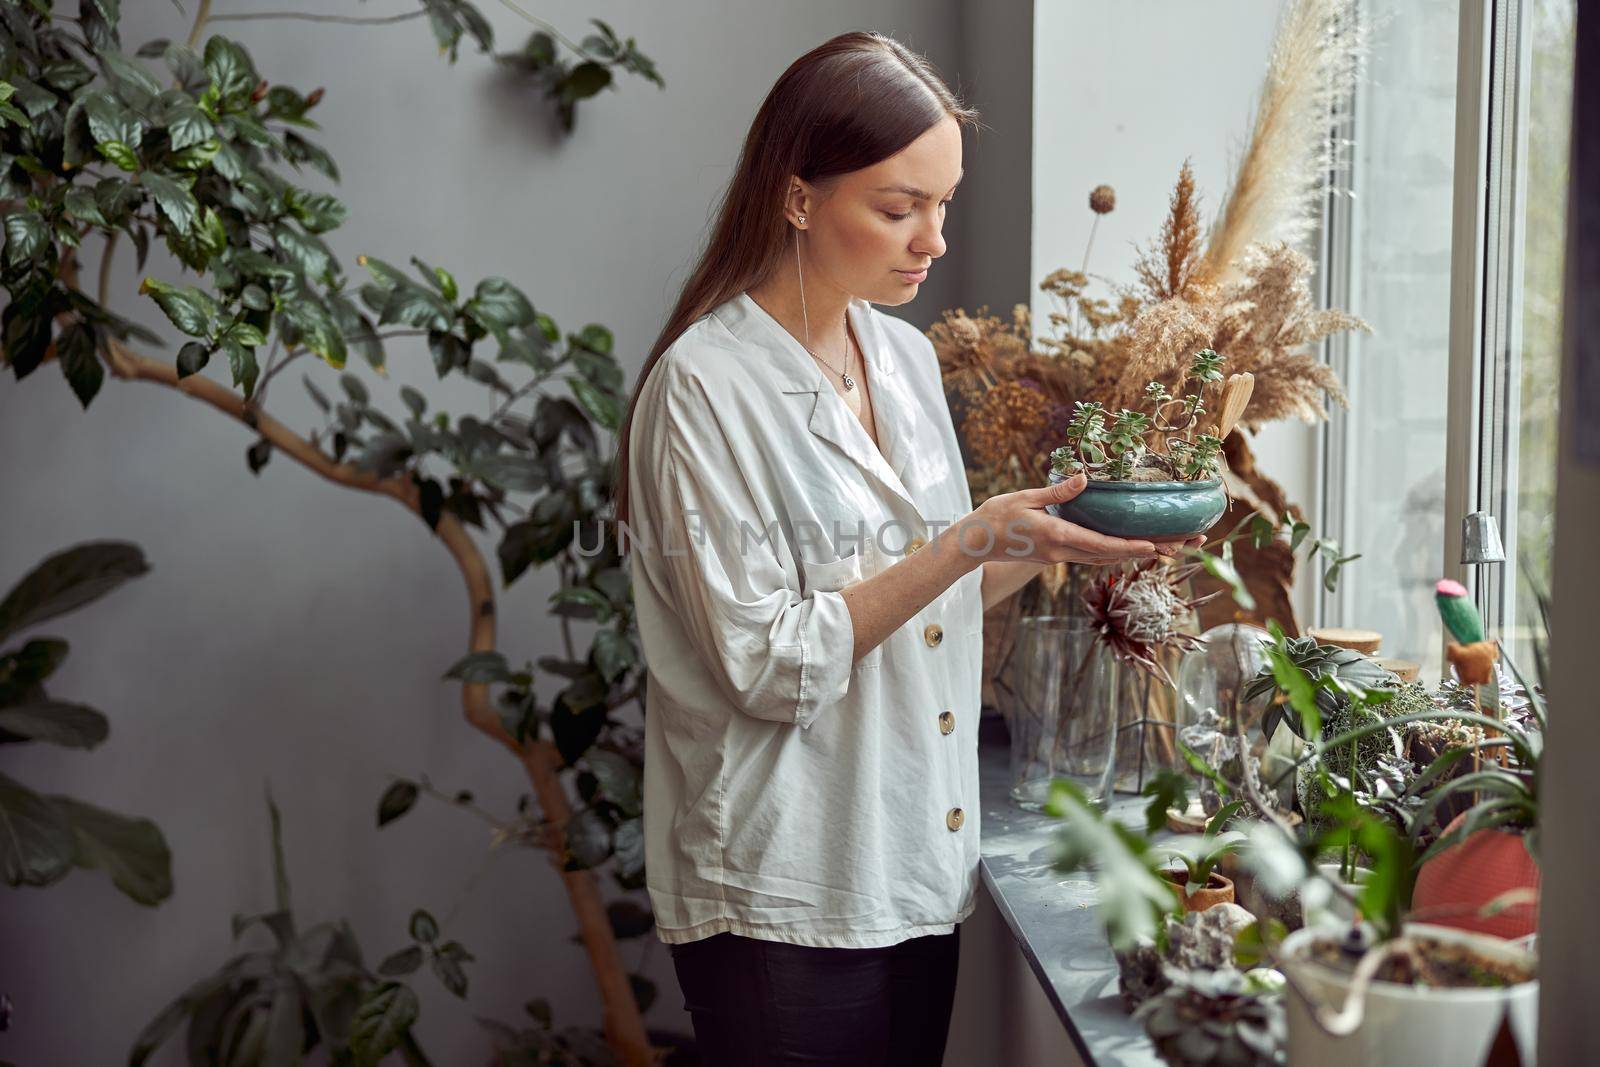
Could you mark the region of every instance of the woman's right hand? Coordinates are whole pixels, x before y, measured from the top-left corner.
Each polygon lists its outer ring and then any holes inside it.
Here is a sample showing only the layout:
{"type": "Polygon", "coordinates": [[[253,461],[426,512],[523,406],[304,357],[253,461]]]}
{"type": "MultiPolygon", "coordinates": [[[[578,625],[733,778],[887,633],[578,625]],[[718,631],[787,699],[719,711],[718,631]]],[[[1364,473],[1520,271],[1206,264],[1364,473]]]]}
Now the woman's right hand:
{"type": "Polygon", "coordinates": [[[956,537],[957,548],[978,564],[990,561],[1031,561],[1048,564],[1067,562],[1099,564],[1175,556],[1185,547],[1202,545],[1203,535],[1182,543],[1119,538],[1102,534],[1057,517],[1044,510],[1047,505],[1065,502],[1080,494],[1086,485],[1086,477],[1081,473],[1056,484],[991,497],[965,518],[957,522],[947,533],[956,537]]]}

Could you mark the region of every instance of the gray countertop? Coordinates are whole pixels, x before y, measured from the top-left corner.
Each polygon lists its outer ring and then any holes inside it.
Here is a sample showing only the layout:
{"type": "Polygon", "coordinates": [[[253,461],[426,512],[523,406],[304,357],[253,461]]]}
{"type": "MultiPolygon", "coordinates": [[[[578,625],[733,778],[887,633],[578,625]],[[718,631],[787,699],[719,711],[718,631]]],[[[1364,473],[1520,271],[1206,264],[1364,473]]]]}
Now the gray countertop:
{"type": "MultiPolygon", "coordinates": [[[[1087,873],[1065,874],[1052,870],[1054,817],[1021,809],[1010,801],[1009,742],[1003,719],[986,717],[980,728],[981,853],[983,881],[1085,1063],[1097,1067],[1157,1067],[1162,1063],[1140,1024],[1125,1013],[1117,989],[1118,970],[1095,909],[1096,887],[1087,873]]],[[[1111,811],[1135,824],[1142,821],[1142,799],[1130,796],[1118,800],[1111,811]]]]}

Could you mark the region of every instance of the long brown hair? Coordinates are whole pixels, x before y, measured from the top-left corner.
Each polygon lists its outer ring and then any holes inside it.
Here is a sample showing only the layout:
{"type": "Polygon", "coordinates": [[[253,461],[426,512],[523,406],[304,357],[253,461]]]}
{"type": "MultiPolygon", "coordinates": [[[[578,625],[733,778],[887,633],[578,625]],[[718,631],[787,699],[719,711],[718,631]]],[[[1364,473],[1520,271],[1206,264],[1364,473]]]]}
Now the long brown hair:
{"type": "Polygon", "coordinates": [[[798,58],[774,84],[751,124],[735,171],[722,198],[711,237],[642,368],[620,428],[612,491],[616,521],[628,522],[629,437],[640,390],[662,354],[694,321],[732,297],[764,281],[786,251],[789,234],[783,210],[791,174],[825,189],[830,180],[888,159],[949,115],[963,124],[977,124],[978,112],[962,103],[925,59],[892,38],[876,32],[859,31],[840,34],[798,58]]]}

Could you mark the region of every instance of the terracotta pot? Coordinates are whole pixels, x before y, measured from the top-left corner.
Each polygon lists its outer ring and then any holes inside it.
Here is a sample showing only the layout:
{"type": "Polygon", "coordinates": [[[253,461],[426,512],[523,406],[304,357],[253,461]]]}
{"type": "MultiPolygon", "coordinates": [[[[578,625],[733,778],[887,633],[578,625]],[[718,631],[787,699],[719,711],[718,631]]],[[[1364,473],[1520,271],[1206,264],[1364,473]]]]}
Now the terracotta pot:
{"type": "Polygon", "coordinates": [[[1230,879],[1213,870],[1203,888],[1190,892],[1185,888],[1188,875],[1186,870],[1162,870],[1161,875],[1175,885],[1180,894],[1185,912],[1201,912],[1219,904],[1235,902],[1235,886],[1230,879]]]}
{"type": "MultiPolygon", "coordinates": [[[[1413,891],[1412,912],[1418,921],[1511,939],[1532,935],[1538,928],[1538,899],[1508,904],[1492,916],[1479,914],[1489,902],[1512,890],[1525,889],[1538,894],[1542,876],[1520,833],[1491,828],[1479,830],[1422,864],[1413,891]]],[[[1448,833],[1464,820],[1466,813],[1460,814],[1445,828],[1448,833]]]]}

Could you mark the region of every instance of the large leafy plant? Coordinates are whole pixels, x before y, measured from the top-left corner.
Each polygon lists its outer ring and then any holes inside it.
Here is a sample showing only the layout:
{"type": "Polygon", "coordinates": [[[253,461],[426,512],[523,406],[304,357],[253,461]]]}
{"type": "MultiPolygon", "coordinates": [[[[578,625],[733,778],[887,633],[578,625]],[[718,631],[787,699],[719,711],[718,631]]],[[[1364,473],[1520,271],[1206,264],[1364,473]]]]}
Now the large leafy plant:
{"type": "MultiPolygon", "coordinates": [[[[325,93],[270,82],[243,45],[205,30],[222,16],[201,0],[186,42],[152,42],[130,56],[120,40],[117,0],[84,0],[76,17],[59,16],[47,0],[0,5],[0,202],[5,212],[0,278],[11,298],[0,317],[4,361],[19,380],[53,360],[86,408],[111,375],[170,387],[240,422],[253,436],[244,456],[255,473],[279,453],[337,484],[390,497],[430,528],[461,570],[470,608],[464,653],[444,674],[461,682],[466,719],[516,755],[532,782],[539,841],[555,851],[602,992],[611,1044],[627,1062],[643,1062],[650,1053],[632,990],[590,868],[616,856],[622,886],[643,885],[638,813],[631,800],[639,769],[637,735],[612,716],[638,700],[642,671],[626,576],[602,511],[610,474],[609,435],[621,420],[623,374],[602,324],[565,333],[510,280],[488,276],[471,285],[413,255],[409,272],[375,256],[358,256],[365,280],[348,277],[330,243],[349,210],[335,195],[302,184],[309,170],[338,181],[333,154],[307,137],[325,93]],[[561,585],[551,600],[562,627],[561,655],[512,658],[496,647],[496,586],[471,529],[494,534],[501,581],[509,585],[535,566],[555,566],[561,585]],[[487,417],[433,410],[423,390],[404,386],[391,413],[347,361],[351,353],[386,377],[386,341],[424,337],[438,378],[460,373],[492,394],[487,417]],[[140,274],[157,239],[199,282],[145,275],[138,287],[186,339],[172,347],[107,303],[121,238],[132,242],[140,274]],[[278,374],[309,355],[308,365],[342,371],[336,389],[303,379],[327,421],[302,435],[269,414],[265,405],[278,374]],[[91,234],[104,238],[95,287],[86,284],[79,249],[91,234]],[[575,819],[561,773],[577,767],[584,806],[575,819]],[[232,389],[205,372],[214,358],[225,362],[232,389]],[[141,354],[135,344],[167,347],[164,359],[141,354]],[[164,73],[145,64],[159,55],[164,73]]],[[[649,59],[598,21],[602,33],[575,45],[555,33],[536,34],[513,64],[544,87],[570,126],[572,108],[622,69],[661,84],[649,59]]],[[[422,0],[418,9],[452,58],[463,35],[489,49],[489,27],[466,0],[422,0]]]]}
{"type": "Polygon", "coordinates": [[[335,1064],[359,1067],[375,1064],[397,1049],[408,1065],[428,1064],[410,1029],[420,1015],[418,997],[402,979],[428,958],[447,990],[464,997],[468,982],[461,964],[473,958],[457,941],[440,941],[438,923],[425,911],[414,911],[409,925],[413,944],[390,955],[374,972],[367,967],[354,932],[346,920],[321,922],[301,929],[293,909],[279,810],[269,794],[274,908],[256,915],[234,914],[231,932],[236,943],[258,926],[271,933],[271,945],[234,954],[216,973],[194,983],[153,1019],[138,1036],[129,1057],[130,1067],[138,1067],[183,1028],[187,1062],[225,1067],[262,1064],[296,1064],[313,1049],[326,1049],[335,1064]]]}
{"type": "MultiPolygon", "coordinates": [[[[148,819],[126,816],[69,796],[40,793],[6,774],[0,774],[0,867],[8,886],[50,886],[76,867],[104,869],[121,892],[141,904],[156,905],[172,894],[171,855],[161,830],[148,819]]],[[[0,652],[0,745],[43,743],[88,750],[99,746],[109,735],[109,722],[101,710],[51,696],[44,685],[68,657],[69,643],[58,636],[36,635],[0,652]]],[[[50,555],[20,580],[0,603],[0,643],[88,604],[150,570],[139,547],[125,542],[103,541],[80,544],[50,555]]]]}

